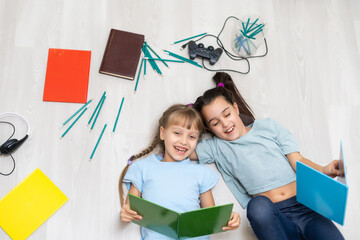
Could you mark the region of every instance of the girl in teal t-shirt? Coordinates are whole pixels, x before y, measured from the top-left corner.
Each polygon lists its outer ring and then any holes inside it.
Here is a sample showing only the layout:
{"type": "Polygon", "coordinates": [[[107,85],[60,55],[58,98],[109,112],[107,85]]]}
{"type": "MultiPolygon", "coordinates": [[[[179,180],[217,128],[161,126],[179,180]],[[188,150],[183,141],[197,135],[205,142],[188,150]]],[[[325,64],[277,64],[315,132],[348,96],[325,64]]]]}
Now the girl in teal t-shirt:
{"type": "Polygon", "coordinates": [[[239,92],[230,76],[226,73],[220,72],[214,75],[213,79],[218,86],[207,91],[195,101],[194,106],[202,115],[207,128],[214,136],[208,140],[201,141],[190,159],[198,159],[202,163],[208,163],[215,162],[225,181],[234,195],[242,206],[247,208],[247,216],[256,236],[260,239],[343,239],[342,235],[332,221],[311,210],[296,201],[296,161],[300,161],[332,177],[339,175],[338,160],[333,161],[325,167],[319,165],[303,157],[299,152],[297,145],[292,136],[287,130],[271,119],[254,121],[255,119],[250,108],[239,92]]]}

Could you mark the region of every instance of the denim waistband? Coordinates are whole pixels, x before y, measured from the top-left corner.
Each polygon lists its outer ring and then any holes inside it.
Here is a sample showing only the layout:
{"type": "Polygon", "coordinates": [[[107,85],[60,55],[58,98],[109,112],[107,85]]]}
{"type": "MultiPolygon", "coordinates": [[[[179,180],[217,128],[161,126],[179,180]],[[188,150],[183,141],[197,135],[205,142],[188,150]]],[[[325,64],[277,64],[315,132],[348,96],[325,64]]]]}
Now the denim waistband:
{"type": "Polygon", "coordinates": [[[297,204],[299,204],[296,199],[296,196],[294,196],[292,197],[287,199],[276,203],[275,204],[279,209],[290,206],[297,204]]]}

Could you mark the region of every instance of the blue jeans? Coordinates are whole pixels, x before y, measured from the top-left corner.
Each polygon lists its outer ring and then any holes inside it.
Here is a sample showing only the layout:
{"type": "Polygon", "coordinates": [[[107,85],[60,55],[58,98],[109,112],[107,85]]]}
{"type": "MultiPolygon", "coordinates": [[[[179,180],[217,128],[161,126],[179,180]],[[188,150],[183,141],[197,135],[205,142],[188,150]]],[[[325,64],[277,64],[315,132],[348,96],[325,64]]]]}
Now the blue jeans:
{"type": "Polygon", "coordinates": [[[249,201],[247,208],[247,217],[257,238],[261,240],[273,239],[275,240],[288,239],[293,240],[297,239],[316,240],[320,239],[333,240],[339,240],[344,238],[333,222],[296,201],[296,196],[280,202],[274,203],[268,198],[264,196],[256,196],[249,201]]]}

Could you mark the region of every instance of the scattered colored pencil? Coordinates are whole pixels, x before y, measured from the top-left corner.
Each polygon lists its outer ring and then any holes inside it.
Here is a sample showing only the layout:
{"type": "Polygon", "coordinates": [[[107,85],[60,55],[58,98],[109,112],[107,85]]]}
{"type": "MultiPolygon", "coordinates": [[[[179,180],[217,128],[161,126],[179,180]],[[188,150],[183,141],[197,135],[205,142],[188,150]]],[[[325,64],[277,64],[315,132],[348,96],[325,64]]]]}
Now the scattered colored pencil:
{"type": "Polygon", "coordinates": [[[144,78],[146,75],[146,70],[147,60],[144,60],[144,78]]]}
{"type": "Polygon", "coordinates": [[[196,62],[194,61],[181,56],[166,50],[164,50],[165,52],[166,53],[173,57],[174,57],[189,63],[201,68],[202,68],[202,66],[196,62]]]}
{"type": "Polygon", "coordinates": [[[60,139],[64,137],[67,133],[73,126],[84,113],[88,108],[86,107],[74,121],[62,135],[60,139]]]}
{"type": "MultiPolygon", "coordinates": [[[[147,43],[145,40],[142,48],[143,53],[145,54],[145,53],[144,49],[147,48],[147,43]]],[[[144,78],[145,80],[146,72],[146,68],[147,62],[145,59],[144,66],[144,78]]]]}
{"type": "Polygon", "coordinates": [[[182,60],[165,59],[159,58],[152,58],[146,57],[143,59],[148,60],[162,61],[175,62],[184,63],[184,61],[182,60]]]}
{"type": "MultiPolygon", "coordinates": [[[[155,71],[159,74],[162,75],[162,73],[158,66],[154,60],[149,60],[149,62],[154,70],[155,71]]],[[[150,53],[146,47],[144,50],[144,53],[145,57],[153,58],[152,57],[150,53]]]]}
{"type": "MultiPolygon", "coordinates": [[[[147,44],[145,41],[142,49],[143,52],[145,57],[152,57],[150,53],[149,53],[147,48],[147,44]]],[[[155,63],[154,61],[150,61],[149,59],[148,63],[149,62],[153,70],[157,72],[157,66],[156,68],[155,63]]]]}
{"type": "Polygon", "coordinates": [[[91,127],[90,131],[93,129],[95,124],[100,112],[104,102],[105,102],[106,98],[106,94],[105,93],[104,97],[103,97],[98,110],[95,117],[94,121],[91,127]]]}
{"type": "MultiPolygon", "coordinates": [[[[161,57],[148,45],[146,45],[155,55],[157,58],[161,59],[161,57]]],[[[170,67],[165,63],[167,62],[162,61],[165,66],[168,67],[170,67]]]]}
{"type": "Polygon", "coordinates": [[[136,83],[134,91],[134,94],[136,92],[139,80],[140,74],[141,76],[141,71],[144,60],[145,59],[142,59],[139,71],[138,72],[137,80],[136,83]]]}
{"type": "Polygon", "coordinates": [[[71,116],[59,127],[61,128],[65,125],[76,115],[85,107],[93,100],[91,99],[86,103],[79,109],[71,116]]]}
{"type": "Polygon", "coordinates": [[[103,99],[106,94],[106,92],[105,90],[97,105],[89,121],[88,120],[88,124],[89,126],[91,122],[101,103],[103,99]]]}
{"type": "Polygon", "coordinates": [[[188,40],[198,37],[202,36],[207,34],[207,32],[200,34],[190,37],[177,41],[176,41],[172,44],[175,44],[188,40]]]}
{"type": "Polygon", "coordinates": [[[102,131],[100,135],[94,148],[90,157],[90,161],[92,159],[95,152],[102,137],[105,130],[107,126],[107,122],[104,126],[102,131]]]}
{"type": "Polygon", "coordinates": [[[124,99],[124,97],[123,97],[120,105],[116,119],[114,125],[112,133],[113,132],[114,133],[116,128],[119,116],[123,105],[124,99]]]}

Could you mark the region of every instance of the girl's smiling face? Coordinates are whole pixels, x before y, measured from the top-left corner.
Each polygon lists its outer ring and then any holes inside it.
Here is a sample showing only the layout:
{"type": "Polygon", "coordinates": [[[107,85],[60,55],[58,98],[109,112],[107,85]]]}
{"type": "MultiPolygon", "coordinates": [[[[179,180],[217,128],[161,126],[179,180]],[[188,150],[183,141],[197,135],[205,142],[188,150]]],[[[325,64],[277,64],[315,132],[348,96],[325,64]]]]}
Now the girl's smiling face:
{"type": "Polygon", "coordinates": [[[228,141],[232,141],[237,139],[246,134],[248,131],[241,120],[239,116],[239,111],[236,103],[232,104],[226,101],[224,97],[218,97],[209,104],[203,107],[202,112],[201,112],[203,116],[207,126],[218,138],[228,141]]]}
{"type": "Polygon", "coordinates": [[[166,162],[170,162],[181,161],[189,157],[190,154],[194,151],[200,134],[193,124],[190,129],[180,125],[171,125],[165,128],[160,126],[160,139],[164,141],[165,148],[165,152],[164,157],[162,161],[166,162]]]}

